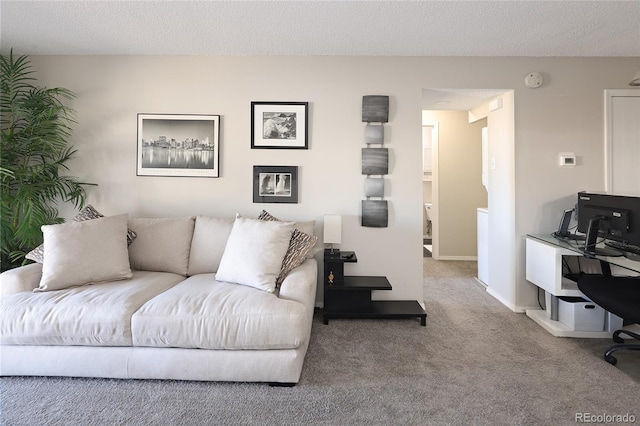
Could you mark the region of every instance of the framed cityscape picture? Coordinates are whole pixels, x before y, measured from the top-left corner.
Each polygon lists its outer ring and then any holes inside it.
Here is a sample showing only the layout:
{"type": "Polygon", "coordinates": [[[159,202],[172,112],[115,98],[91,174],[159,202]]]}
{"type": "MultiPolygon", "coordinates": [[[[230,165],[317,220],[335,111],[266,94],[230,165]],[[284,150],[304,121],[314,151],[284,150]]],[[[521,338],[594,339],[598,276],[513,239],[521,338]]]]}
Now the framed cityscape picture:
{"type": "Polygon", "coordinates": [[[220,141],[220,115],[154,114],[138,114],[137,147],[137,176],[201,177],[220,177],[219,163],[220,141]]]}
{"type": "Polygon", "coordinates": [[[297,166],[253,166],[253,203],[298,203],[298,170],[297,166]]]}
{"type": "Polygon", "coordinates": [[[308,102],[251,102],[251,149],[308,149],[308,102]]]}

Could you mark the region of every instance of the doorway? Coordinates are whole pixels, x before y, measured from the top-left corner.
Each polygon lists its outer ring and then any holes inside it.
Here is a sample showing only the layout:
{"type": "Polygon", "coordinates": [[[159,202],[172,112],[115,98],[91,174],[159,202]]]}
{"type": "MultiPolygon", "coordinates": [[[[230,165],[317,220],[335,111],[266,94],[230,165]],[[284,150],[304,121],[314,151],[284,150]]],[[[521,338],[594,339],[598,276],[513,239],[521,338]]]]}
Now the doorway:
{"type": "Polygon", "coordinates": [[[431,233],[433,244],[432,252],[435,260],[478,260],[478,209],[482,209],[487,223],[485,231],[494,236],[484,251],[487,270],[500,269],[495,275],[497,293],[488,287],[489,292],[502,301],[511,298],[513,279],[506,279],[515,269],[515,257],[511,254],[505,254],[505,248],[514,246],[515,195],[513,191],[514,174],[513,103],[513,91],[501,89],[424,89],[422,98],[423,136],[431,130],[432,173],[430,180],[432,200],[427,200],[425,188],[427,179],[423,176],[423,202],[430,204],[431,233]],[[466,145],[453,135],[451,145],[445,138],[444,120],[470,128],[474,139],[466,145]],[[483,157],[482,127],[488,128],[488,134],[483,157]],[[490,259],[493,251],[496,264],[492,269],[490,259]],[[465,145],[474,151],[470,159],[465,145]],[[449,113],[457,117],[450,120],[449,113]],[[506,109],[502,110],[504,97],[506,109]],[[466,190],[472,187],[469,196],[466,190]],[[437,136],[433,135],[437,128],[437,136]]]}
{"type": "Polygon", "coordinates": [[[422,131],[422,154],[423,172],[422,179],[423,223],[423,257],[433,257],[433,235],[434,229],[433,224],[435,217],[433,210],[433,192],[434,188],[433,179],[434,174],[433,169],[438,166],[434,162],[433,154],[435,145],[435,149],[437,152],[438,136],[438,123],[423,124],[422,131]]]}

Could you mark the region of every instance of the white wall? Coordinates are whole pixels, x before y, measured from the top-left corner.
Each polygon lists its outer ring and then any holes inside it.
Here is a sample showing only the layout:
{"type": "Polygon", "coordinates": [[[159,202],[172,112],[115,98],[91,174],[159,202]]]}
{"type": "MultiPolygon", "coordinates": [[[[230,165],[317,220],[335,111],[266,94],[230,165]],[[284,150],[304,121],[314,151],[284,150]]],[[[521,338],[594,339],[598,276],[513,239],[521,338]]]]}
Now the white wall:
{"type": "Polygon", "coordinates": [[[514,179],[515,175],[515,156],[517,140],[515,136],[514,121],[515,112],[514,107],[514,91],[508,91],[499,97],[502,101],[502,108],[488,113],[487,121],[488,133],[488,157],[489,161],[488,182],[488,207],[489,263],[488,268],[490,278],[488,292],[501,301],[512,310],[518,310],[517,300],[516,271],[517,258],[516,247],[515,207],[516,201],[515,195],[518,182],[514,179]]]}
{"type": "Polygon", "coordinates": [[[529,232],[547,232],[557,225],[558,213],[581,188],[603,189],[603,89],[624,87],[640,67],[640,58],[540,58],[366,57],[80,57],[43,56],[32,58],[42,85],[72,88],[79,96],[73,103],[79,115],[72,141],[79,151],[71,172],[82,179],[100,184],[90,191],[89,201],[106,214],[128,212],[135,216],[161,216],[194,214],[255,216],[264,207],[280,218],[321,219],[324,213],[343,214],[343,248],[357,250],[359,262],[349,267],[354,274],[386,274],[394,287],[393,293],[376,297],[422,300],[421,100],[423,88],[514,89],[515,115],[515,238],[504,250],[512,250],[518,262],[512,278],[516,306],[535,305],[535,290],[524,280],[524,235],[529,232]],[[135,177],[136,113],[205,113],[222,115],[221,179],[135,177]],[[372,93],[391,96],[391,117],[385,134],[391,153],[391,170],[386,191],[390,206],[390,223],[387,229],[360,228],[359,219],[364,177],[360,173],[360,150],[364,145],[360,112],[362,96],[372,93]],[[256,100],[310,101],[310,147],[309,151],[250,150],[250,102],[256,100]],[[300,203],[295,205],[252,204],[251,169],[255,164],[300,166],[300,203]],[[580,166],[570,169],[557,167],[557,154],[561,151],[576,152],[580,166]],[[545,85],[535,90],[524,88],[523,77],[532,70],[544,73],[545,85]]]}
{"type": "Polygon", "coordinates": [[[38,57],[34,61],[42,85],[68,87],[78,94],[74,104],[78,120],[72,142],[79,151],[71,171],[85,181],[98,183],[99,187],[89,189],[89,202],[105,214],[127,212],[133,216],[171,216],[200,214],[232,217],[236,212],[255,218],[263,207],[281,219],[321,220],[325,212],[343,215],[343,249],[357,251],[358,263],[347,267],[350,273],[364,275],[387,275],[394,288],[392,294],[379,294],[377,298],[416,299],[422,302],[422,283],[421,246],[422,230],[421,201],[413,195],[421,192],[421,154],[420,131],[420,90],[407,85],[392,62],[373,59],[277,58],[115,57],[38,57]],[[221,154],[221,177],[217,179],[149,177],[136,177],[136,117],[137,113],[206,113],[222,115],[221,154]],[[361,149],[364,145],[364,124],[361,120],[362,95],[390,95],[390,118],[386,133],[386,146],[391,149],[390,170],[385,191],[390,204],[389,228],[366,228],[360,226],[360,203],[364,196],[364,177],[361,173],[361,149]],[[250,102],[271,101],[308,101],[310,105],[310,150],[250,150],[250,102]],[[295,165],[299,167],[299,204],[252,204],[252,165],[295,165]]]}

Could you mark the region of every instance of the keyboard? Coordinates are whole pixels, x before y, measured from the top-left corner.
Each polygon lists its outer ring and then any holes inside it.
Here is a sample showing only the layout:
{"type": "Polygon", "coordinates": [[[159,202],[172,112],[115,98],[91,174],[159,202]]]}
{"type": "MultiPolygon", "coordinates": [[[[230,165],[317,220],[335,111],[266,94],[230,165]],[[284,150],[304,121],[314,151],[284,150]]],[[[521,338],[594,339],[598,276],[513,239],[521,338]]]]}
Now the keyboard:
{"type": "Polygon", "coordinates": [[[631,253],[640,256],[640,247],[633,245],[621,242],[609,240],[607,240],[606,242],[605,240],[605,245],[612,248],[625,252],[631,253]]]}

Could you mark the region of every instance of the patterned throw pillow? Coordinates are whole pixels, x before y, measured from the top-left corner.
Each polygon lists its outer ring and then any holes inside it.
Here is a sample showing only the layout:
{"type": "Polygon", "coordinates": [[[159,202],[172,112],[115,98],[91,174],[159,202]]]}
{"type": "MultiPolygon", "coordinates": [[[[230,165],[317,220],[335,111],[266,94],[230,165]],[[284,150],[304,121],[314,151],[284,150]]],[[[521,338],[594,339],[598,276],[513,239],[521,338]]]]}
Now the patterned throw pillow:
{"type": "MultiPolygon", "coordinates": [[[[78,213],[71,221],[77,222],[81,222],[85,221],[99,218],[103,218],[105,216],[100,213],[91,205],[88,205],[78,213]]],[[[25,258],[39,263],[43,263],[44,259],[44,244],[40,245],[28,253],[25,258]]],[[[127,244],[130,245],[132,241],[136,238],[136,234],[131,229],[127,229],[127,244]]]]}
{"type": "MultiPolygon", "coordinates": [[[[317,242],[317,236],[307,234],[296,229],[294,229],[287,252],[283,260],[280,273],[276,280],[277,287],[279,286],[291,270],[301,265],[315,246],[317,242]]],[[[272,221],[281,221],[263,209],[258,218],[259,220],[272,221]]]]}

